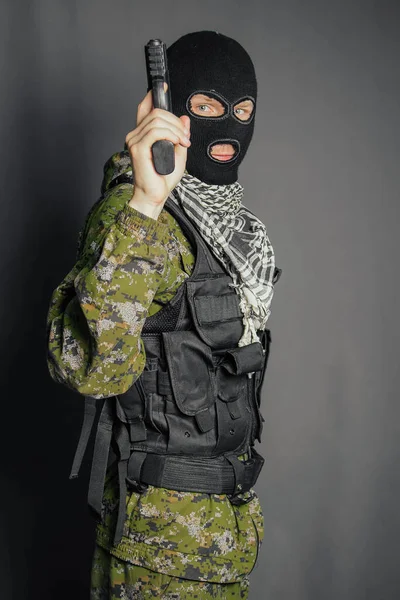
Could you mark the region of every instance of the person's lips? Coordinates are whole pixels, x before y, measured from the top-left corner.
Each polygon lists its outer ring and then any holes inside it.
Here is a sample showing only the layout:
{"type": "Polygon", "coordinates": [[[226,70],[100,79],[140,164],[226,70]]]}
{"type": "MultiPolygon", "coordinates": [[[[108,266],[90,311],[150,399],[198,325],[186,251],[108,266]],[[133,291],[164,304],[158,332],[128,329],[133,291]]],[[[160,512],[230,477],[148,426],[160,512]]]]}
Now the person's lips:
{"type": "Polygon", "coordinates": [[[233,157],[234,153],[230,154],[216,154],[212,153],[213,158],[215,158],[219,160],[225,161],[229,160],[233,157]]]}
{"type": "Polygon", "coordinates": [[[213,146],[210,152],[213,158],[224,161],[230,160],[235,154],[235,150],[231,144],[217,144],[213,146]]]}

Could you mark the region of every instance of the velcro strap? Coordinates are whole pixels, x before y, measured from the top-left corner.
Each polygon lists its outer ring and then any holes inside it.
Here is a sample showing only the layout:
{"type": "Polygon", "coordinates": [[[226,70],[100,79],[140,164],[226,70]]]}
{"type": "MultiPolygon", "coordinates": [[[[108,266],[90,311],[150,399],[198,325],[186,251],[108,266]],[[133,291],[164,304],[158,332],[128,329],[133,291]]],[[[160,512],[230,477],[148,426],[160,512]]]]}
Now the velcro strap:
{"type": "Polygon", "coordinates": [[[255,483],[265,460],[253,450],[252,458],[246,462],[235,459],[241,464],[238,466],[231,455],[227,457],[221,456],[213,458],[195,458],[183,456],[174,456],[151,454],[147,454],[141,469],[141,481],[147,484],[174,490],[233,495],[242,492],[248,491],[255,483]]]}
{"type": "Polygon", "coordinates": [[[195,306],[198,319],[200,325],[212,325],[223,321],[227,321],[233,318],[238,318],[242,316],[237,299],[237,295],[234,291],[233,293],[214,295],[195,295],[194,298],[195,306]]]}

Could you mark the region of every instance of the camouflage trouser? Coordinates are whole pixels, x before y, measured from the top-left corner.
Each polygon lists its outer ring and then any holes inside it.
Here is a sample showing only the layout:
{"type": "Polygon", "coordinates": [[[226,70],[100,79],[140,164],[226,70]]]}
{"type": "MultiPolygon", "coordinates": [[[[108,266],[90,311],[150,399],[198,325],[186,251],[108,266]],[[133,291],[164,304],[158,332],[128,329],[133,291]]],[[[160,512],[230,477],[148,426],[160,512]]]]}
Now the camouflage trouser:
{"type": "Polygon", "coordinates": [[[247,576],[243,576],[242,582],[232,583],[211,583],[184,579],[159,573],[122,561],[111,555],[97,544],[94,551],[91,578],[91,589],[90,600],[145,600],[149,599],[168,600],[206,600],[210,598],[224,599],[248,599],[249,580],[247,576]]]}

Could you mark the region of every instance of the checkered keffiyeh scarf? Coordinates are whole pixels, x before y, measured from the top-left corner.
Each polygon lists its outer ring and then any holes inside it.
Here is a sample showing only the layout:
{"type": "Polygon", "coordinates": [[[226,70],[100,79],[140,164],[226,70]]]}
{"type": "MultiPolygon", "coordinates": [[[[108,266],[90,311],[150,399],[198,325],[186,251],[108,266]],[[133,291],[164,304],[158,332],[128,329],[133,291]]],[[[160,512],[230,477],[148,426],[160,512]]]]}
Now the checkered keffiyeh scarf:
{"type": "MultiPolygon", "coordinates": [[[[259,341],[256,331],[264,328],[270,314],[270,307],[274,290],[274,284],[279,278],[282,270],[275,267],[275,255],[264,224],[246,207],[242,204],[243,188],[238,182],[226,185],[213,185],[205,183],[190,174],[185,170],[184,175],[169,196],[183,210],[218,258],[222,261],[233,280],[232,286],[240,297],[239,305],[243,315],[244,332],[237,345],[242,346],[259,341]]],[[[116,184],[121,176],[134,184],[130,157],[125,144],[124,151],[113,155],[104,166],[104,177],[101,191],[103,195],[106,190],[116,184]]]]}
{"type": "Polygon", "coordinates": [[[243,188],[238,182],[226,185],[213,185],[205,183],[185,171],[180,181],[169,196],[175,203],[181,207],[215,254],[224,264],[234,283],[230,284],[240,296],[240,308],[243,314],[244,332],[237,346],[243,346],[259,341],[256,329],[264,329],[270,314],[270,307],[274,291],[275,259],[273,248],[268,237],[266,227],[249,209],[242,204],[243,188]]]}

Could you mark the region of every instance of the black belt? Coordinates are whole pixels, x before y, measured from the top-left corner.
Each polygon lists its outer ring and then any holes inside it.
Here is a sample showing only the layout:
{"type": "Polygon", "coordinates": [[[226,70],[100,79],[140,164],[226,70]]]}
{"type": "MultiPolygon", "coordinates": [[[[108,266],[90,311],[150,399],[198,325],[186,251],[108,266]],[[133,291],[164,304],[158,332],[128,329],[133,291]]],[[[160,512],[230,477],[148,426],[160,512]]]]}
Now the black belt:
{"type": "Polygon", "coordinates": [[[264,463],[264,459],[253,449],[251,449],[251,457],[246,461],[239,460],[237,456],[232,454],[211,458],[197,458],[189,456],[163,455],[151,454],[134,450],[129,460],[127,482],[133,486],[144,484],[180,491],[225,494],[229,496],[234,500],[237,495],[247,491],[254,485],[264,463]]]}

